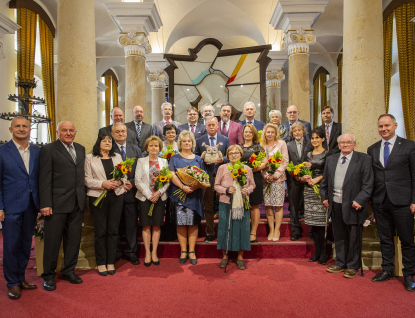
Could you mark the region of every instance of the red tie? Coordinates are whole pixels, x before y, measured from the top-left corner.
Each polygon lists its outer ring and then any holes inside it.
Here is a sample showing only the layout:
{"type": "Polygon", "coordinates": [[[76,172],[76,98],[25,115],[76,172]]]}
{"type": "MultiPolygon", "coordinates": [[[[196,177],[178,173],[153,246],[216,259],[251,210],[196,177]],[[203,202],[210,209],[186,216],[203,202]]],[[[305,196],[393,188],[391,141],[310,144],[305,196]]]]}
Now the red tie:
{"type": "Polygon", "coordinates": [[[225,122],[224,124],[223,122],[223,126],[222,133],[224,135],[226,135],[227,131],[225,122]]]}
{"type": "Polygon", "coordinates": [[[168,121],[164,124],[168,125],[170,123],[168,121]]]}
{"type": "Polygon", "coordinates": [[[191,131],[194,135],[195,132],[194,129],[194,125],[191,125],[191,131]]]}

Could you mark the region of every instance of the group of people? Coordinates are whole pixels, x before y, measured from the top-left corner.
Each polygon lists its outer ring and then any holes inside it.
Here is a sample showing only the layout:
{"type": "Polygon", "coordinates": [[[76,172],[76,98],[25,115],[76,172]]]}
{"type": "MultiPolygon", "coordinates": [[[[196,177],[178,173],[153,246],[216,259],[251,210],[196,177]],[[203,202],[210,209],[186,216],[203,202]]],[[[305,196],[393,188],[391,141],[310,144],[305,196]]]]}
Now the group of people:
{"type": "Polygon", "coordinates": [[[161,234],[170,238],[177,235],[181,249],[179,263],[197,264],[195,247],[201,220],[206,219],[206,243],[217,239],[217,248],[223,251],[219,268],[225,268],[229,260],[226,251],[237,251],[237,268],[246,269],[243,256],[257,240],[257,229],[260,217],[259,206],[264,203],[269,227],[268,240],[278,242],[287,187],[293,242],[302,236],[301,217],[310,226],[316,252],[308,261],[325,263],[327,256],[324,235],[328,217],[332,220],[337,262],[326,269],[333,273],[343,272],[346,278],[356,277],[360,264],[362,226],[367,217],[367,208],[370,201],[375,215],[381,242],[383,271],[371,280],[381,282],[394,278],[394,234],[396,229],[402,243],[405,289],[414,291],[415,247],[413,236],[415,205],[415,142],[394,135],[398,123],[391,114],[379,116],[378,129],[382,140],[369,147],[367,154],[355,151],[356,139],[352,134],[342,134],[342,125],[333,121],[334,111],[326,106],[321,113],[324,124],[312,130],[310,123],[300,120],[298,108],[292,104],[287,110],[288,123],[282,124],[282,113],[275,109],[269,113],[270,122],[266,124],[255,119],[256,107],[251,101],[244,105],[245,120],[239,123],[232,121],[232,104],[221,104],[220,120],[214,116],[213,105],[207,104],[201,108],[202,119],[194,106],[187,110],[187,123],[181,124],[172,120],[173,109],[170,103],[161,104],[163,120],[152,125],[144,122],[144,109],[138,105],[133,108],[134,120],[125,124],[122,109],[115,107],[111,113],[112,125],[100,129],[91,153],[85,155],[85,147],[75,142],[76,130],[73,123],[64,120],[57,125],[57,140],[40,148],[30,143],[30,121],[17,116],[11,123],[12,140],[0,147],[0,219],[3,223],[4,269],[9,299],[21,298],[21,290],[37,288],[25,280],[25,269],[29,259],[33,228],[39,210],[44,217],[43,290],[52,291],[56,289],[55,277],[60,246],[63,239],[64,257],[63,279],[75,284],[84,282],[75,273],[82,232],[83,213],[88,200],[94,223],[95,256],[99,274],[103,276],[116,274],[115,262],[123,255],[134,265],[138,265],[137,248],[137,218],[141,227],[145,253],[144,266],[160,265],[157,249],[161,234]],[[188,186],[179,175],[179,169],[193,166],[208,173],[210,186],[204,189],[188,186]],[[244,164],[245,181],[242,185],[234,179],[230,167],[263,151],[267,155],[258,166],[252,169],[244,164]],[[299,176],[287,171],[289,161],[296,165],[308,161],[312,174],[299,176]],[[113,168],[134,157],[134,162],[121,179],[114,178],[113,168]],[[267,160],[278,152],[282,155],[279,168],[272,174],[268,173],[267,160]],[[216,149],[218,154],[213,162],[203,155],[207,147],[216,149]],[[167,170],[171,176],[170,182],[160,183],[162,172],[167,170]],[[177,152],[168,160],[162,155],[169,148],[177,152]],[[120,249],[120,232],[126,239],[125,249],[120,249]],[[214,219],[219,219],[216,234],[214,219]],[[244,203],[245,198],[251,203],[248,208],[244,203]],[[314,191],[319,185],[319,195],[314,191]]]}

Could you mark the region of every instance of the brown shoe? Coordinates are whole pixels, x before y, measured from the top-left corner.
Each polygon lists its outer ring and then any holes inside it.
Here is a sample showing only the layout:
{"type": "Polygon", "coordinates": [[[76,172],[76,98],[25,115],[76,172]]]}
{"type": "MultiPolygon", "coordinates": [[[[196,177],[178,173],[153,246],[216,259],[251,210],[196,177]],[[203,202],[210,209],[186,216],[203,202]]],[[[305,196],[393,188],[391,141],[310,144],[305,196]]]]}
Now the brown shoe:
{"type": "Polygon", "coordinates": [[[219,214],[217,213],[215,213],[213,219],[214,217],[214,221],[215,220],[219,218],[219,214]]]}
{"type": "Polygon", "coordinates": [[[246,266],[243,260],[239,260],[238,258],[237,263],[237,265],[238,269],[243,270],[247,269],[246,268],[246,266]]]}
{"type": "Polygon", "coordinates": [[[38,287],[34,284],[32,284],[28,282],[25,280],[21,282],[20,287],[23,290],[32,290],[37,288],[38,287]]]}
{"type": "Polygon", "coordinates": [[[219,268],[225,268],[228,262],[228,260],[226,259],[222,259],[220,263],[219,264],[219,268]]]}
{"type": "Polygon", "coordinates": [[[343,277],[348,278],[355,278],[357,276],[358,270],[359,269],[346,269],[344,273],[343,277]]]}
{"type": "Polygon", "coordinates": [[[327,267],[326,271],[332,273],[338,273],[342,272],[347,269],[346,265],[341,267],[336,265],[332,265],[327,267]]]}
{"type": "Polygon", "coordinates": [[[17,285],[10,288],[8,288],[8,297],[13,300],[16,300],[20,298],[21,296],[21,290],[19,286],[17,285]]]}

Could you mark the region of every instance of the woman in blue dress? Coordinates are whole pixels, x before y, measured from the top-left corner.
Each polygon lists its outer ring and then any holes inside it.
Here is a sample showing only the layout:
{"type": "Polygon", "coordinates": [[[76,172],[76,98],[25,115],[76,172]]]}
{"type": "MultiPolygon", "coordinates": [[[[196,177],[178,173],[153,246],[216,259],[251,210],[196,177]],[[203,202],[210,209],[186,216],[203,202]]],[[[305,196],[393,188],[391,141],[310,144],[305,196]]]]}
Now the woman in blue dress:
{"type": "Polygon", "coordinates": [[[189,166],[196,166],[205,171],[205,166],[203,160],[198,156],[193,153],[196,143],[194,136],[190,131],[182,131],[179,136],[177,141],[179,153],[171,157],[169,166],[172,177],[172,185],[170,194],[170,198],[174,203],[174,207],[176,214],[177,233],[181,249],[181,255],[179,261],[180,264],[184,264],[188,258],[192,265],[198,264],[195,253],[195,247],[198,234],[198,226],[201,221],[203,213],[202,196],[203,196],[202,189],[194,189],[184,184],[176,174],[177,169],[189,166]],[[187,194],[184,202],[179,199],[174,193],[177,189],[181,189],[187,194]],[[189,249],[186,248],[188,243],[189,249]]]}

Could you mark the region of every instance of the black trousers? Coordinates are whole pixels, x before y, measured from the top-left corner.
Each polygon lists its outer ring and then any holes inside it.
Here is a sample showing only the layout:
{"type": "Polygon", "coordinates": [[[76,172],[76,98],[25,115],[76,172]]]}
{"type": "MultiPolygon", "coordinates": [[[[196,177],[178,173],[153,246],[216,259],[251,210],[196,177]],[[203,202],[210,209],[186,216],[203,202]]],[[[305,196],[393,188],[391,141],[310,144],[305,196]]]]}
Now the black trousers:
{"type": "Polygon", "coordinates": [[[287,178],[288,194],[290,214],[290,221],[293,233],[302,234],[302,228],[300,223],[299,218],[300,211],[304,211],[302,196],[303,190],[303,184],[295,180],[292,176],[287,174],[287,178]]]}
{"type": "Polygon", "coordinates": [[[122,211],[121,221],[124,224],[120,224],[120,228],[123,227],[125,232],[125,236],[127,244],[124,250],[124,254],[135,254],[137,250],[137,240],[138,218],[138,203],[135,197],[133,202],[128,202],[124,201],[122,211]]]}
{"type": "Polygon", "coordinates": [[[123,201],[123,195],[118,196],[111,190],[106,196],[101,203],[96,206],[92,205],[96,198],[90,196],[90,208],[94,220],[95,238],[94,236],[95,253],[97,265],[115,264],[118,239],[118,230],[122,211],[123,201]]]}
{"type": "Polygon", "coordinates": [[[208,235],[215,236],[214,223],[214,215],[218,212],[218,208],[215,203],[217,194],[215,190],[214,189],[215,177],[211,177],[210,182],[211,186],[205,189],[204,188],[203,195],[204,217],[206,221],[206,235],[208,235]]]}
{"type": "Polygon", "coordinates": [[[415,246],[413,228],[414,230],[414,217],[411,213],[409,205],[395,205],[391,203],[387,194],[386,194],[382,204],[373,204],[372,207],[374,212],[379,235],[380,239],[382,256],[382,267],[384,271],[393,272],[395,268],[394,266],[395,252],[394,241],[395,229],[401,242],[402,250],[402,254],[403,272],[404,276],[414,275],[415,267],[415,246]]]}
{"type": "Polygon", "coordinates": [[[52,215],[45,218],[44,229],[44,249],[43,262],[44,272],[41,277],[46,280],[53,279],[56,275],[56,270],[60,247],[63,238],[64,264],[64,268],[61,270],[62,274],[67,274],[73,272],[77,263],[82,232],[83,213],[76,204],[75,210],[69,213],[58,213],[54,210],[52,215]]]}
{"type": "Polygon", "coordinates": [[[336,255],[336,260],[335,264],[338,266],[347,266],[348,269],[356,269],[356,270],[360,268],[359,257],[359,244],[358,240],[361,240],[362,236],[363,226],[355,224],[351,225],[347,224],[343,221],[342,210],[342,204],[337,203],[333,202],[332,217],[332,226],[335,245],[336,255]]]}

